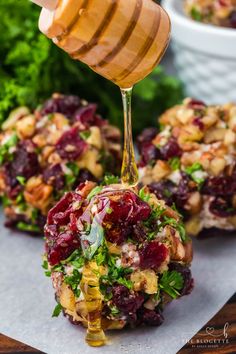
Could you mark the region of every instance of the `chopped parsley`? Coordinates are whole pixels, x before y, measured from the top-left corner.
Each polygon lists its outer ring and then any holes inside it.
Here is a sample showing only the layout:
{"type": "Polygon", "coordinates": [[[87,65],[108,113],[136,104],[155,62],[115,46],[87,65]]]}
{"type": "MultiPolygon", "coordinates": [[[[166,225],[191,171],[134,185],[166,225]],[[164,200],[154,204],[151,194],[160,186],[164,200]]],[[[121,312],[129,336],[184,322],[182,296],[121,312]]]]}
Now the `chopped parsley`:
{"type": "Polygon", "coordinates": [[[165,216],[164,215],[164,220],[161,225],[163,226],[168,225],[172,226],[178,231],[182,242],[185,243],[187,240],[188,242],[188,237],[186,233],[186,231],[184,225],[181,220],[177,221],[176,219],[165,216]]]}
{"type": "Polygon", "coordinates": [[[67,264],[78,259],[78,257],[81,257],[81,249],[76,249],[68,258],[62,261],[61,260],[61,264],[67,264]]]}
{"type": "Polygon", "coordinates": [[[10,205],[11,205],[11,201],[6,195],[2,195],[4,196],[1,196],[1,199],[4,207],[6,207],[10,205]]]}
{"type": "Polygon", "coordinates": [[[23,231],[32,232],[40,232],[40,230],[39,226],[31,224],[28,224],[24,222],[20,221],[21,222],[18,222],[16,226],[19,230],[23,231]]]}
{"type": "Polygon", "coordinates": [[[133,282],[125,277],[134,271],[130,268],[125,268],[121,266],[117,266],[116,263],[117,256],[114,256],[108,253],[108,249],[104,250],[105,253],[106,251],[106,257],[108,268],[108,274],[100,276],[100,288],[102,292],[106,291],[106,287],[103,285],[111,285],[111,286],[115,283],[117,283],[123,285],[129,289],[129,290],[133,288],[133,282]]]}
{"type": "Polygon", "coordinates": [[[110,214],[114,211],[113,210],[111,207],[107,207],[106,209],[106,213],[109,214],[110,214]]]}
{"type": "Polygon", "coordinates": [[[191,12],[191,14],[190,12],[192,18],[197,21],[202,21],[202,16],[199,10],[198,10],[194,7],[192,7],[191,12]]]}
{"type": "Polygon", "coordinates": [[[52,314],[52,317],[58,317],[60,314],[63,308],[61,305],[61,304],[58,303],[55,307],[52,314]]]}
{"type": "Polygon", "coordinates": [[[69,162],[65,165],[75,174],[73,175],[78,175],[79,173],[79,168],[77,164],[73,162],[69,162]]]}
{"type": "Polygon", "coordinates": [[[130,290],[133,288],[133,284],[131,280],[126,280],[128,279],[120,277],[117,279],[117,283],[118,283],[125,286],[126,287],[130,290]]]}
{"type": "Polygon", "coordinates": [[[68,162],[66,165],[70,170],[71,171],[70,173],[66,173],[65,176],[66,190],[68,190],[72,188],[76,181],[79,174],[80,169],[79,168],[77,164],[72,162],[68,162]]]}
{"type": "Polygon", "coordinates": [[[182,290],[182,289],[184,285],[184,281],[183,277],[179,272],[175,271],[165,271],[160,279],[159,284],[161,289],[173,298],[175,299],[180,295],[179,291],[182,290]]]}
{"type": "Polygon", "coordinates": [[[38,218],[39,214],[39,210],[35,208],[35,209],[32,210],[31,215],[31,219],[34,223],[38,218]]]}
{"type": "Polygon", "coordinates": [[[77,291],[82,277],[82,273],[81,273],[76,269],[74,269],[73,272],[74,273],[70,276],[65,276],[64,281],[67,285],[69,285],[77,297],[80,295],[77,291]]]}
{"type": "Polygon", "coordinates": [[[117,176],[111,175],[113,174],[107,174],[109,175],[105,175],[104,179],[102,184],[105,185],[115,184],[119,183],[119,177],[117,176]]]}
{"type": "Polygon", "coordinates": [[[24,186],[26,182],[26,178],[22,176],[17,176],[16,178],[19,183],[23,186],[24,186]]]}
{"type": "Polygon", "coordinates": [[[43,269],[48,270],[48,264],[47,260],[44,260],[42,266],[43,269]]]}
{"type": "Polygon", "coordinates": [[[87,198],[89,201],[95,196],[101,192],[103,188],[102,186],[97,186],[93,188],[88,195],[87,198]]]}
{"type": "Polygon", "coordinates": [[[170,159],[169,158],[168,163],[169,165],[173,171],[181,169],[180,168],[180,158],[178,157],[174,157],[170,159]]]}
{"type": "Polygon", "coordinates": [[[185,172],[191,177],[191,179],[199,185],[199,188],[202,185],[205,180],[205,179],[202,175],[201,171],[203,171],[203,167],[202,166],[199,162],[195,162],[190,166],[185,168],[185,172]],[[200,175],[199,177],[199,173],[200,171],[200,175]]]}
{"type": "Polygon", "coordinates": [[[139,196],[143,201],[147,202],[149,201],[151,196],[150,197],[150,193],[146,192],[146,188],[145,186],[139,190],[139,196]]]}
{"type": "Polygon", "coordinates": [[[80,137],[84,140],[86,140],[90,137],[91,133],[89,130],[85,130],[87,131],[83,131],[79,133],[80,137]]]}
{"type": "Polygon", "coordinates": [[[12,156],[13,155],[9,154],[9,149],[14,146],[18,143],[18,138],[16,134],[14,134],[1,146],[0,147],[0,166],[6,159],[11,160],[12,156]]]}
{"type": "Polygon", "coordinates": [[[191,166],[186,167],[185,171],[187,174],[191,176],[194,172],[203,170],[203,169],[202,165],[198,162],[193,163],[191,166]]]}
{"type": "Polygon", "coordinates": [[[110,307],[111,315],[115,316],[120,313],[119,309],[115,306],[114,305],[110,307]]]}

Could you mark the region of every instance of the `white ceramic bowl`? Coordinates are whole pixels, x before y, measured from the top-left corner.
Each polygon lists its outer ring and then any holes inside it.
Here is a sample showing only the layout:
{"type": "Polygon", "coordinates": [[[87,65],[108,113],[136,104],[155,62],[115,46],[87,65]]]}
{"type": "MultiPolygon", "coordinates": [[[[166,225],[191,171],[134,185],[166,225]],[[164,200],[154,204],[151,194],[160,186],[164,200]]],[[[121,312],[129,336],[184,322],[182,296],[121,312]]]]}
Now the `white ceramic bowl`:
{"type": "Polygon", "coordinates": [[[219,104],[231,101],[236,102],[236,29],[223,28],[197,22],[187,17],[183,12],[183,0],[164,0],[162,4],[170,16],[172,24],[172,46],[174,53],[174,58],[177,71],[179,77],[184,84],[186,95],[203,100],[209,104],[219,104]]]}

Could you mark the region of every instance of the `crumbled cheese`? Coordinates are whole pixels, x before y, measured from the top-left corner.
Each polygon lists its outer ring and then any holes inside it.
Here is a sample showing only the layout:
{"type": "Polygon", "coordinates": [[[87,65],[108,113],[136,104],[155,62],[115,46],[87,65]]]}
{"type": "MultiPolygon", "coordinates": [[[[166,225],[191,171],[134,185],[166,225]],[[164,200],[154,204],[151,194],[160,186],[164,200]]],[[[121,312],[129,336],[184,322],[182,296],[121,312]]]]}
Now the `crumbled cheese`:
{"type": "Polygon", "coordinates": [[[173,171],[167,178],[174,183],[178,185],[180,182],[182,178],[180,171],[181,170],[175,170],[177,171],[173,171]]]}
{"type": "Polygon", "coordinates": [[[200,170],[193,172],[192,176],[197,179],[204,179],[208,177],[208,176],[207,172],[200,170]]]}

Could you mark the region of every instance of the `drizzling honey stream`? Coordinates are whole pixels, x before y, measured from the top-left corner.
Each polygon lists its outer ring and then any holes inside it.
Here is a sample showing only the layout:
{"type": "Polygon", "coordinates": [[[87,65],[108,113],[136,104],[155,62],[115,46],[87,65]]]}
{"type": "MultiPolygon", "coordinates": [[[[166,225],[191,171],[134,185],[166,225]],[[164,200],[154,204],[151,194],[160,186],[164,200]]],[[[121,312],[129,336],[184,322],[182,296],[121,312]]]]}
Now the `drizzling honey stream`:
{"type": "Polygon", "coordinates": [[[132,113],[131,109],[132,87],[127,89],[121,89],[122,98],[123,102],[124,118],[124,138],[123,159],[121,173],[121,179],[122,183],[126,186],[135,186],[138,182],[138,171],[137,166],[135,160],[134,148],[132,134],[132,113]]]}

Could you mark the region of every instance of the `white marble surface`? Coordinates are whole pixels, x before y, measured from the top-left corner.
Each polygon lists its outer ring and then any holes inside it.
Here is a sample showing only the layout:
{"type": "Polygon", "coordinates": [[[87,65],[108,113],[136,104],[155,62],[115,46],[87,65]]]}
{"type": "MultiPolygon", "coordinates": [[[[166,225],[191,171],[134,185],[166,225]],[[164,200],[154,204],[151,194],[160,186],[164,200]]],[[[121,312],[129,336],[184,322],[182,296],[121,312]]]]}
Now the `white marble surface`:
{"type": "Polygon", "coordinates": [[[0,282],[0,332],[51,354],[76,354],[80,353],[87,354],[91,353],[102,354],[112,353],[121,354],[174,354],[218,311],[235,291],[236,285],[236,264],[235,260],[236,250],[236,236],[222,237],[194,242],[195,254],[192,270],[196,281],[196,285],[192,295],[183,298],[170,304],[164,313],[165,321],[160,328],[143,328],[112,333],[109,335],[110,345],[94,349],[87,346],[84,341],[84,329],[72,325],[62,316],[58,318],[50,318],[55,304],[53,291],[51,285],[50,279],[45,277],[41,268],[41,256],[43,252],[43,241],[39,239],[5,229],[0,219],[1,234],[0,239],[0,255],[1,259],[0,282]]]}

